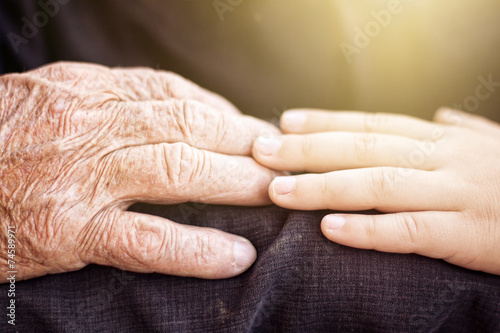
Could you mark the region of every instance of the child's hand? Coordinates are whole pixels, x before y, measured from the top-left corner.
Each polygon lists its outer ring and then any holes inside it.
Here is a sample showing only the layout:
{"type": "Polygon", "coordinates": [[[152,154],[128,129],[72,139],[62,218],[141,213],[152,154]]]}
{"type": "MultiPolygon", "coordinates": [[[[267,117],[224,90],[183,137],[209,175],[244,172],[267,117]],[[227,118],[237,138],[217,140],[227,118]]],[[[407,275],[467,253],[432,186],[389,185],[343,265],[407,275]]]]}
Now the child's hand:
{"type": "Polygon", "coordinates": [[[284,133],[297,133],[274,137],[261,137],[254,143],[253,154],[256,160],[267,167],[279,170],[314,172],[313,174],[276,178],[270,186],[269,194],[274,203],[285,208],[305,210],[327,209],[349,211],[375,209],[388,214],[378,215],[336,214],[324,216],[321,227],[325,236],[331,240],[348,246],[389,252],[412,253],[443,259],[451,263],[471,269],[500,274],[500,125],[483,118],[441,108],[435,115],[435,123],[400,115],[295,110],[284,113],[281,122],[284,133]]]}

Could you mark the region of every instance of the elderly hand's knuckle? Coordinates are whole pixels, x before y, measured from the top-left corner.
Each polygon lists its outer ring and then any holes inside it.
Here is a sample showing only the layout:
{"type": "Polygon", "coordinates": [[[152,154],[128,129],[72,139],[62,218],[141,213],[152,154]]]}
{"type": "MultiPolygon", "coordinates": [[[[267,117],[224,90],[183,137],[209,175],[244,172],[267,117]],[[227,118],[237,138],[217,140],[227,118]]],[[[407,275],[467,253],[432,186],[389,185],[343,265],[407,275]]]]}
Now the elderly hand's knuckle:
{"type": "Polygon", "coordinates": [[[150,263],[154,265],[156,261],[163,261],[163,264],[174,261],[178,261],[183,250],[181,233],[175,225],[168,223],[161,226],[149,226],[138,223],[135,227],[129,234],[128,249],[128,256],[132,258],[140,264],[146,262],[150,263]]]}
{"type": "Polygon", "coordinates": [[[199,114],[200,114],[198,105],[194,101],[186,100],[175,100],[174,103],[174,114],[175,123],[174,125],[184,138],[188,143],[193,143],[192,137],[194,130],[195,126],[199,126],[203,119],[200,119],[199,114]]]}
{"type": "Polygon", "coordinates": [[[169,146],[165,146],[163,150],[163,158],[165,161],[166,174],[168,183],[175,188],[186,188],[195,181],[208,178],[211,171],[211,164],[209,158],[205,152],[194,149],[187,145],[182,143],[177,143],[169,146]]]}
{"type": "Polygon", "coordinates": [[[135,229],[128,233],[128,247],[127,251],[129,257],[135,259],[139,264],[163,259],[168,252],[172,245],[170,242],[175,240],[175,234],[167,236],[165,230],[162,228],[155,228],[153,229],[137,227],[135,229]]]}
{"type": "Polygon", "coordinates": [[[168,262],[177,264],[182,263],[188,258],[196,265],[207,265],[215,254],[213,247],[213,239],[209,231],[200,233],[196,232],[189,233],[173,225],[169,225],[169,227],[160,234],[149,231],[140,236],[137,247],[140,248],[137,259],[142,260],[149,258],[160,258],[168,262]]]}
{"type": "Polygon", "coordinates": [[[173,263],[181,264],[185,264],[186,259],[190,260],[190,264],[201,264],[209,262],[209,258],[211,253],[210,247],[211,239],[206,233],[190,232],[181,229],[177,226],[170,229],[170,231],[166,237],[165,246],[165,253],[167,253],[167,260],[173,263]]]}
{"type": "Polygon", "coordinates": [[[174,98],[178,98],[182,99],[187,97],[187,93],[188,87],[185,79],[178,75],[171,72],[164,71],[160,71],[155,75],[159,80],[166,96],[174,98]]]}
{"type": "Polygon", "coordinates": [[[117,188],[120,188],[120,185],[127,181],[126,176],[126,166],[124,157],[115,153],[107,154],[107,155],[96,162],[91,164],[86,171],[91,173],[92,175],[91,181],[92,185],[87,192],[86,195],[90,203],[94,200],[101,202],[106,197],[119,197],[117,188]]]}
{"type": "Polygon", "coordinates": [[[190,176],[190,181],[204,181],[209,179],[212,174],[212,163],[207,151],[203,151],[195,150],[193,155],[197,155],[196,162],[190,176]]]}
{"type": "Polygon", "coordinates": [[[91,257],[108,244],[110,245],[114,244],[113,240],[110,237],[110,221],[114,218],[114,214],[110,211],[104,211],[96,215],[83,225],[76,236],[76,252],[80,254],[81,257],[87,259],[91,257]]]}
{"type": "Polygon", "coordinates": [[[194,234],[192,241],[192,247],[190,252],[193,253],[193,258],[194,262],[198,265],[206,265],[210,263],[210,262],[216,254],[214,252],[212,238],[208,232],[198,233],[194,234]]]}
{"type": "Polygon", "coordinates": [[[61,70],[63,70],[72,66],[78,65],[78,63],[76,63],[68,61],[57,61],[51,64],[47,65],[47,67],[55,67],[61,70]]]}
{"type": "MultiPolygon", "coordinates": [[[[228,118],[230,116],[226,113],[216,114],[209,112],[205,112],[205,121],[204,126],[208,134],[216,137],[213,142],[215,149],[219,148],[227,142],[228,138],[233,139],[234,136],[229,133],[234,130],[228,118]]],[[[241,140],[244,140],[244,136],[243,134],[241,140]]],[[[249,145],[251,144],[249,141],[249,145]]]]}
{"type": "Polygon", "coordinates": [[[112,227],[108,228],[108,234],[100,238],[103,245],[99,245],[99,249],[91,252],[97,252],[99,257],[107,263],[114,264],[126,265],[131,268],[133,267],[142,269],[148,265],[154,265],[154,260],[162,260],[165,256],[165,252],[167,245],[168,238],[165,237],[164,229],[145,226],[138,220],[134,219],[125,233],[121,232],[119,228],[115,230],[112,227]]]}
{"type": "Polygon", "coordinates": [[[190,263],[199,266],[199,265],[203,266],[209,264],[217,254],[214,248],[214,238],[208,230],[203,232],[190,232],[183,231],[177,228],[171,228],[165,237],[165,240],[161,248],[167,259],[170,263],[185,264],[186,259],[189,259],[190,263]]]}
{"type": "Polygon", "coordinates": [[[182,143],[178,143],[167,146],[163,144],[160,156],[166,177],[167,185],[179,189],[185,187],[189,184],[189,176],[191,172],[192,166],[196,161],[194,161],[195,157],[192,153],[191,148],[182,143]]]}
{"type": "Polygon", "coordinates": [[[56,246],[54,240],[54,238],[52,234],[54,230],[50,223],[34,216],[34,214],[29,214],[22,223],[18,223],[18,227],[16,238],[18,238],[19,252],[23,254],[18,257],[22,260],[30,257],[33,258],[46,258],[51,256],[47,256],[56,246]]]}
{"type": "Polygon", "coordinates": [[[80,71],[76,71],[77,67],[82,65],[69,62],[61,61],[59,62],[53,63],[39,68],[29,73],[38,77],[48,79],[52,81],[62,82],[76,79],[79,75],[74,73],[83,73],[80,71]]]}
{"type": "Polygon", "coordinates": [[[130,97],[135,100],[160,100],[164,99],[163,90],[165,89],[164,84],[159,78],[155,71],[149,68],[139,67],[128,69],[113,69],[116,78],[115,80],[128,92],[130,97]]]}
{"type": "Polygon", "coordinates": [[[64,74],[65,70],[69,69],[71,66],[71,64],[67,62],[63,61],[60,61],[44,66],[34,71],[36,72],[40,72],[49,77],[57,77],[55,76],[60,75],[64,74]]]}

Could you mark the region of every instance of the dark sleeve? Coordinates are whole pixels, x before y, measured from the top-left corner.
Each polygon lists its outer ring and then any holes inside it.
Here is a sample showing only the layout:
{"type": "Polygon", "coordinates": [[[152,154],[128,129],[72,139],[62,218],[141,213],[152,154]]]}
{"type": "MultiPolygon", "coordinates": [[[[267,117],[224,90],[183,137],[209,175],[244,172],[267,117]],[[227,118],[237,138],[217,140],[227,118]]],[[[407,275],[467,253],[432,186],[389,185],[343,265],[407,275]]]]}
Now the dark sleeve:
{"type": "MultiPolygon", "coordinates": [[[[75,0],[1,0],[0,5],[1,55],[0,64],[3,73],[29,70],[45,64],[60,61],[77,61],[97,63],[109,66],[145,66],[172,70],[182,75],[186,75],[192,65],[183,59],[187,56],[179,51],[179,41],[186,42],[194,38],[196,43],[196,34],[201,27],[190,28],[190,9],[199,7],[188,2],[139,0],[132,2],[126,2],[115,0],[97,1],[75,0]]],[[[208,3],[200,7],[207,10],[212,10],[212,5],[208,3]]]]}
{"type": "MultiPolygon", "coordinates": [[[[12,72],[20,72],[40,66],[49,62],[46,39],[46,32],[43,28],[44,16],[36,16],[41,19],[40,24],[42,27],[35,26],[33,19],[35,15],[39,10],[35,1],[18,0],[2,0],[0,3],[0,74],[12,72]]],[[[49,24],[49,16],[46,14],[47,20],[49,24]]]]}
{"type": "MultiPolygon", "coordinates": [[[[493,332],[500,332],[500,277],[460,268],[441,261],[414,255],[393,254],[347,248],[328,241],[320,232],[319,223],[325,212],[310,212],[290,211],[273,206],[254,208],[196,205],[187,204],[178,206],[160,206],[136,205],[133,210],[159,215],[187,224],[215,227],[244,236],[251,240],[258,250],[258,260],[248,271],[237,277],[225,280],[203,280],[152,274],[139,274],[93,265],[77,272],[48,276],[17,283],[16,305],[18,315],[15,329],[21,332],[281,332],[493,332]]],[[[1,298],[6,299],[6,285],[1,285],[1,298]]]]}

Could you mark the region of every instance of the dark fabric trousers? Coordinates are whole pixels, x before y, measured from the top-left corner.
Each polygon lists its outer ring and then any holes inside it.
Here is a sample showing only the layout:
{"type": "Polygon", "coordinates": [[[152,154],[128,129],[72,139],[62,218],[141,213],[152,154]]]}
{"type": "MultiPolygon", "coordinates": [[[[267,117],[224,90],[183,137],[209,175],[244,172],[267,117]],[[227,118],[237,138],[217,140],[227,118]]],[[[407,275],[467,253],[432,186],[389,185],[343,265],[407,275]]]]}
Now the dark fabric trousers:
{"type": "MultiPolygon", "coordinates": [[[[333,332],[337,331],[402,332],[500,332],[500,277],[455,267],[442,261],[411,255],[390,254],[348,248],[330,242],[320,233],[319,224],[324,212],[308,212],[290,211],[273,206],[249,208],[187,204],[176,206],[135,205],[132,209],[167,217],[176,221],[195,225],[215,227],[247,237],[257,248],[259,255],[255,264],[241,276],[225,280],[205,280],[167,276],[158,274],[139,274],[93,265],[79,271],[16,282],[16,327],[10,327],[4,314],[0,330],[26,332],[209,332],[333,332]]],[[[1,285],[2,308],[6,314],[8,285],[1,285]]]]}

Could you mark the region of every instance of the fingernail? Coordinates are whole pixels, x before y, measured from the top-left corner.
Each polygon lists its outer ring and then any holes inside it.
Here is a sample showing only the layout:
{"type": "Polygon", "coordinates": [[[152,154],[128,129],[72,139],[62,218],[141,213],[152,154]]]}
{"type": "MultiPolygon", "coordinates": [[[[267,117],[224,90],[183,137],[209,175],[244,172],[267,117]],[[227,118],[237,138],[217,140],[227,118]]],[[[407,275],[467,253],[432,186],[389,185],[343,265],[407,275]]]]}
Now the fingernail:
{"type": "Polygon", "coordinates": [[[341,229],[345,224],[345,218],[341,216],[337,215],[327,215],[324,219],[324,220],[326,224],[326,229],[334,231],[337,230],[341,229]]]}
{"type": "Polygon", "coordinates": [[[235,263],[238,268],[246,268],[252,265],[255,261],[257,256],[257,252],[251,243],[245,240],[241,241],[235,241],[233,247],[233,252],[235,263]]]}
{"type": "Polygon", "coordinates": [[[277,153],[281,147],[282,146],[282,142],[277,137],[270,135],[264,135],[259,137],[258,137],[256,141],[255,147],[261,154],[266,155],[273,155],[277,153]]]}
{"type": "Polygon", "coordinates": [[[276,177],[272,183],[273,191],[276,195],[285,195],[290,193],[294,189],[295,185],[296,182],[295,177],[276,177]]]}
{"type": "Polygon", "coordinates": [[[299,131],[302,129],[304,124],[306,120],[306,114],[302,112],[298,111],[287,111],[289,112],[285,112],[282,116],[281,121],[282,128],[286,129],[286,130],[294,132],[299,131]]]}

